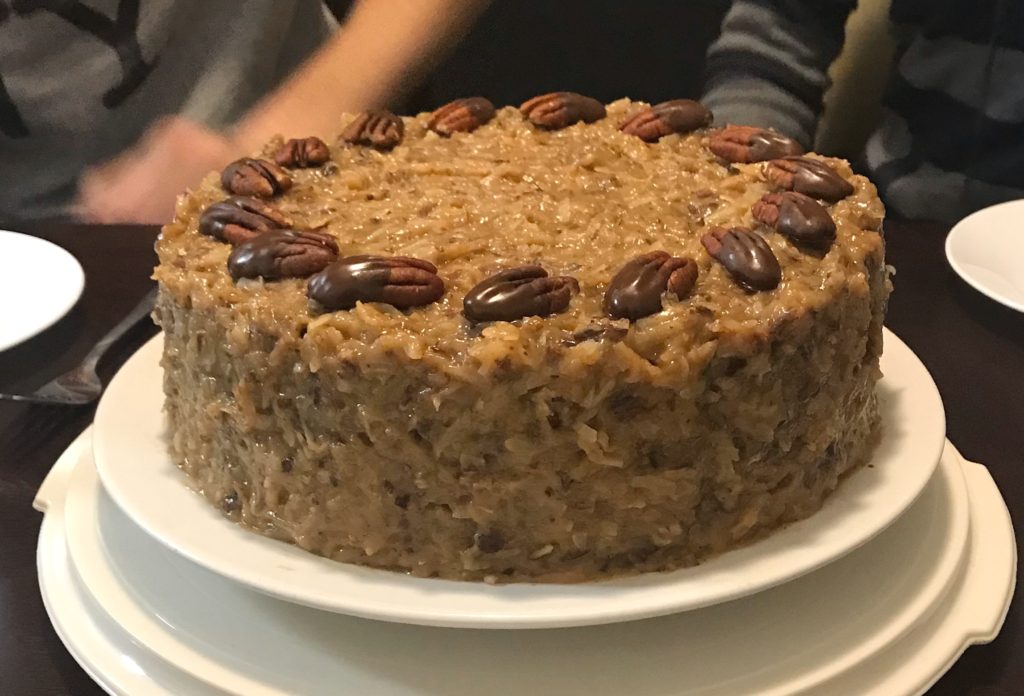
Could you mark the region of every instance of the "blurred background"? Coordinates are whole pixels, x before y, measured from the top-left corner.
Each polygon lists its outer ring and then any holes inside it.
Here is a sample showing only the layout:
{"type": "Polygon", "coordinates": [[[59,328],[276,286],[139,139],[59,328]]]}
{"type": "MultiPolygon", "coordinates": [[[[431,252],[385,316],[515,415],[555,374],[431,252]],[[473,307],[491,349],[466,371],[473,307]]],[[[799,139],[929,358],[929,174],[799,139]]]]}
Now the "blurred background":
{"type": "Polygon", "coordinates": [[[718,34],[730,0],[689,0],[685,2],[594,0],[520,0],[505,2],[492,2],[448,59],[444,60],[410,96],[407,106],[414,111],[428,110],[466,94],[484,94],[496,104],[518,104],[535,95],[558,90],[573,90],[607,102],[626,96],[654,103],[678,97],[698,98],[702,91],[706,49],[718,34]]]}
{"type": "MultiPolygon", "coordinates": [[[[175,195],[236,157],[257,151],[272,135],[333,137],[341,128],[338,113],[385,106],[399,113],[430,111],[458,97],[481,95],[500,105],[514,105],[548,91],[573,90],[609,102],[624,96],[653,103],[679,97],[700,98],[705,88],[705,53],[719,35],[731,0],[492,0],[327,0],[322,2],[159,0],[0,0],[0,226],[35,219],[77,219],[90,222],[164,222],[172,216],[175,195]]],[[[846,43],[829,73],[832,78],[814,145],[818,152],[856,159],[875,123],[893,52],[888,19],[889,0],[863,0],[847,24],[846,43]]],[[[853,0],[828,0],[843,16],[853,0]]],[[[804,26],[813,30],[814,16],[804,26]]]]}
{"type": "MultiPolygon", "coordinates": [[[[680,97],[699,99],[704,88],[706,50],[717,37],[731,0],[687,0],[683,2],[598,0],[517,0],[490,4],[458,46],[398,107],[408,113],[431,110],[453,99],[470,94],[486,95],[496,104],[518,104],[537,94],[566,89],[588,94],[606,103],[625,96],[653,103],[680,97]]],[[[888,16],[890,0],[861,0],[848,21],[844,49],[829,71],[834,83],[825,96],[825,106],[815,145],[817,150],[853,159],[857,156],[876,121],[893,54],[893,38],[888,16]]],[[[330,2],[331,9],[341,18],[348,12],[350,2],[330,2]]]]}

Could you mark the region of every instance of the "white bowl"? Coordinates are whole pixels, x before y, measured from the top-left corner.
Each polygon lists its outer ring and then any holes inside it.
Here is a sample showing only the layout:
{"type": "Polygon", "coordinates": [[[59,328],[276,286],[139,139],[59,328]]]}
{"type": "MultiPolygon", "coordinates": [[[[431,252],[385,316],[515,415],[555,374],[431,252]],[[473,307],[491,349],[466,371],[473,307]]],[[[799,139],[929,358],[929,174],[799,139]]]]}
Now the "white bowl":
{"type": "Polygon", "coordinates": [[[981,293],[1017,311],[1024,312],[1024,265],[1021,248],[1024,241],[1024,200],[1017,200],[989,207],[976,212],[957,223],[947,237],[945,247],[948,262],[957,274],[981,293]]]}
{"type": "Polygon", "coordinates": [[[81,296],[84,286],[84,272],[75,257],[62,248],[46,240],[19,233],[0,230],[0,297],[4,298],[0,305],[0,351],[7,349],[43,331],[64,316],[81,296]]]}

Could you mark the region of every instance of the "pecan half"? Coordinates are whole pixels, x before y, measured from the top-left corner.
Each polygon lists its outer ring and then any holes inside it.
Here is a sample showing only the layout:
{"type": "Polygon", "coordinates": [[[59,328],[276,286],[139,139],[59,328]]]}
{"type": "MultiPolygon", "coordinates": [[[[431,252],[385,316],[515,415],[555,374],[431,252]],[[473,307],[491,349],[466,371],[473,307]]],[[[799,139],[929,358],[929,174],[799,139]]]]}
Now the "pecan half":
{"type": "Polygon", "coordinates": [[[611,317],[635,320],[662,311],[662,295],[667,291],[681,299],[687,296],[695,284],[698,273],[697,265],[692,259],[673,257],[665,251],[655,251],[635,257],[628,262],[616,273],[608,287],[604,297],[604,310],[611,317]]]}
{"type": "Polygon", "coordinates": [[[853,193],[853,186],[822,161],[813,158],[797,156],[771,160],[765,167],[765,177],[772,183],[781,188],[798,192],[822,200],[833,202],[843,199],[853,193]]]}
{"type": "Polygon", "coordinates": [[[826,208],[815,200],[803,194],[791,191],[766,194],[752,206],[752,213],[754,218],[788,237],[796,243],[816,247],[827,247],[834,241],[836,234],[836,225],[826,208]]]}
{"type": "Polygon", "coordinates": [[[752,292],[775,289],[781,280],[781,268],[771,248],[760,235],[747,228],[737,227],[726,229],[718,226],[702,237],[701,241],[711,256],[717,260],[740,286],[752,292]]]}
{"type": "Polygon", "coordinates": [[[258,198],[235,196],[209,206],[201,215],[199,221],[199,231],[216,239],[235,245],[242,244],[263,233],[273,230],[287,228],[292,225],[291,220],[276,208],[258,198]]]}
{"type": "Polygon", "coordinates": [[[260,235],[236,247],[228,258],[228,270],[234,280],[261,277],[266,280],[275,280],[291,277],[306,277],[321,270],[337,258],[338,248],[335,239],[329,235],[312,231],[274,230],[260,235]]]}
{"type": "Polygon", "coordinates": [[[327,162],[330,158],[329,147],[320,139],[312,135],[311,137],[287,140],[274,154],[274,160],[279,166],[295,168],[309,168],[318,166],[327,162]]]}
{"type": "Polygon", "coordinates": [[[499,321],[511,321],[528,316],[546,316],[564,311],[568,308],[572,295],[579,291],[578,281],[568,276],[549,277],[547,271],[540,266],[530,265],[505,270],[487,278],[472,288],[463,300],[464,314],[472,322],[499,321]]]}
{"type": "Polygon", "coordinates": [[[429,129],[441,135],[447,137],[456,132],[471,132],[490,121],[494,116],[496,112],[494,105],[484,97],[471,97],[456,100],[434,111],[428,124],[429,129]]]}
{"type": "Polygon", "coordinates": [[[674,133],[685,134],[709,125],[713,117],[711,112],[699,102],[687,99],[677,99],[660,103],[642,110],[621,124],[619,129],[624,133],[637,136],[646,142],[655,142],[663,137],[674,133]]]}
{"type": "Polygon", "coordinates": [[[606,113],[605,106],[595,99],[573,92],[554,92],[535,97],[525,102],[520,106],[520,110],[534,125],[551,130],[564,128],[578,122],[591,123],[605,117],[606,113]]]}
{"type": "Polygon", "coordinates": [[[346,310],[355,307],[357,302],[376,302],[385,303],[401,309],[433,303],[443,297],[445,286],[434,265],[425,260],[401,256],[389,257],[369,255],[359,255],[339,259],[309,280],[307,292],[309,298],[316,301],[328,311],[346,310]]]}
{"type": "Polygon", "coordinates": [[[343,130],[340,137],[344,142],[368,146],[383,150],[390,150],[399,144],[404,136],[404,123],[401,118],[386,110],[375,110],[362,113],[343,130]]]}
{"type": "Polygon", "coordinates": [[[285,171],[275,164],[267,160],[250,158],[246,157],[232,162],[223,169],[221,175],[221,183],[224,189],[236,195],[255,196],[267,198],[280,194],[290,189],[292,182],[290,177],[285,171]]]}
{"type": "Polygon", "coordinates": [[[751,163],[794,155],[802,155],[805,151],[797,142],[772,130],[749,126],[729,125],[712,134],[708,143],[709,149],[716,155],[730,162],[737,163],[751,163]]]}

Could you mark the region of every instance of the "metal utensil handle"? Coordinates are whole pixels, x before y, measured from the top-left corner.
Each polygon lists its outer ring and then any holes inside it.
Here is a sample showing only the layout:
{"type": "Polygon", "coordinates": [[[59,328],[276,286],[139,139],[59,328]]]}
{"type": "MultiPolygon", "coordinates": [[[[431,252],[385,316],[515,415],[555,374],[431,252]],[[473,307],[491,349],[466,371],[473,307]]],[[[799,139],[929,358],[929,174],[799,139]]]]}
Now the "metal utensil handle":
{"type": "Polygon", "coordinates": [[[86,369],[94,369],[105,352],[109,347],[142,319],[153,312],[158,289],[154,287],[140,301],[121,321],[99,340],[82,361],[82,367],[86,369]]]}

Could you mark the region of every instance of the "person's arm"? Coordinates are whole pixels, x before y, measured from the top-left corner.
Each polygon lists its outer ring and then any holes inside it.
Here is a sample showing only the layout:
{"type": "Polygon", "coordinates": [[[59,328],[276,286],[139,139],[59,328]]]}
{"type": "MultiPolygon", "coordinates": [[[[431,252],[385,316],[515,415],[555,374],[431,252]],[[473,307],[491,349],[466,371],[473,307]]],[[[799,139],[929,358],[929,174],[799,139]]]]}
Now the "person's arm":
{"type": "Polygon", "coordinates": [[[277,90],[254,108],[234,129],[233,138],[246,152],[257,149],[285,126],[295,135],[334,136],[340,128],[338,113],[354,113],[383,106],[423,75],[448,47],[452,46],[488,4],[488,0],[362,0],[357,2],[338,34],[277,90]]]}
{"type": "Polygon", "coordinates": [[[217,133],[185,117],[168,117],[152,125],[136,145],[112,160],[87,170],[80,179],[76,215],[88,221],[162,223],[172,218],[176,196],[211,171],[222,167],[233,159],[258,151],[272,136],[299,137],[317,135],[330,140],[343,128],[339,115],[384,106],[425,73],[459,37],[486,6],[489,0],[359,0],[338,32],[277,89],[262,100],[226,134],[217,133]]]}
{"type": "Polygon", "coordinates": [[[822,96],[829,83],[827,71],[842,47],[846,20],[856,5],[856,0],[736,0],[724,19],[721,36],[708,50],[706,92],[702,101],[713,111],[716,124],[738,124],[771,127],[796,139],[806,146],[811,145],[822,106],[822,96]]]}

